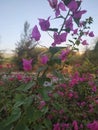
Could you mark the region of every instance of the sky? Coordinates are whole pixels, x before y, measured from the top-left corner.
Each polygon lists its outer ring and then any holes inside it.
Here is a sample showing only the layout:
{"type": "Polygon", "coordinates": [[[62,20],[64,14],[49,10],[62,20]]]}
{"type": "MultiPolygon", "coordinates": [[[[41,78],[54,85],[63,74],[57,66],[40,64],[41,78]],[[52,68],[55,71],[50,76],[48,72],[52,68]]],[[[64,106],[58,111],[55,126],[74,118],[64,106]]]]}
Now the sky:
{"type": "MultiPolygon", "coordinates": [[[[0,50],[14,50],[16,46],[16,44],[20,39],[21,34],[23,33],[23,29],[25,21],[29,21],[27,22],[30,23],[30,28],[33,28],[35,25],[36,23],[38,26],[38,18],[43,18],[47,19],[48,16],[54,16],[53,10],[50,7],[47,1],[48,0],[0,0],[0,50]]],[[[85,17],[89,17],[89,16],[93,17],[94,22],[93,23],[91,26],[91,30],[93,30],[96,38],[98,35],[98,0],[94,0],[94,3],[93,0],[83,0],[82,5],[82,9],[86,9],[87,10],[87,14],[86,12],[85,17]]],[[[50,37],[45,33],[44,33],[40,42],[42,44],[46,46],[49,46],[51,43],[50,37]]],[[[94,38],[90,40],[93,41],[94,39],[94,38]]]]}

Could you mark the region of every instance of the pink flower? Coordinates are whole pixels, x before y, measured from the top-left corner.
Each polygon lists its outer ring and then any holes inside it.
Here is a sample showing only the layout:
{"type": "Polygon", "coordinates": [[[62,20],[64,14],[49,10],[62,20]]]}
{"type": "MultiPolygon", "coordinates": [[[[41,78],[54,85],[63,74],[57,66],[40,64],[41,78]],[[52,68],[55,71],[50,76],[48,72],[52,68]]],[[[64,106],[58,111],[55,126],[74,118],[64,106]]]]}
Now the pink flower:
{"type": "Polygon", "coordinates": [[[66,41],[67,33],[63,33],[59,34],[55,32],[54,35],[54,43],[53,41],[52,46],[55,46],[57,44],[61,44],[61,43],[66,41]]]}
{"type": "Polygon", "coordinates": [[[64,95],[64,93],[58,90],[57,92],[59,96],[60,95],[62,98],[64,95]]]}
{"type": "Polygon", "coordinates": [[[7,64],[7,66],[6,64],[7,68],[12,68],[11,65],[12,64],[7,64]]]}
{"type": "Polygon", "coordinates": [[[79,20],[82,16],[84,14],[88,11],[84,10],[80,10],[82,11],[78,11],[74,12],[74,18],[78,19],[79,17],[79,20]]]}
{"type": "Polygon", "coordinates": [[[79,29],[75,29],[74,28],[73,32],[72,36],[73,35],[77,34],[78,30],[79,29]]]}
{"type": "Polygon", "coordinates": [[[4,68],[2,67],[4,66],[0,65],[0,69],[4,68]]]}
{"type": "Polygon", "coordinates": [[[55,11],[55,15],[56,17],[60,15],[60,8],[62,11],[66,11],[64,3],[60,2],[58,4],[58,0],[48,0],[49,3],[52,9],[53,8],[55,11]]]}
{"type": "Polygon", "coordinates": [[[75,0],[71,0],[71,2],[67,5],[69,9],[73,12],[75,12],[77,10],[78,6],[77,2],[75,0]]]}
{"type": "Polygon", "coordinates": [[[58,8],[62,10],[62,11],[66,11],[65,4],[61,2],[58,4],[58,8]]]}
{"type": "Polygon", "coordinates": [[[60,130],[60,124],[58,123],[53,125],[53,130],[60,130]]]}
{"type": "Polygon", "coordinates": [[[31,62],[32,64],[32,59],[30,60],[24,59],[22,60],[23,62],[23,68],[25,71],[29,71],[32,70],[32,66],[31,62]]]}
{"type": "Polygon", "coordinates": [[[55,9],[57,6],[58,0],[48,0],[49,4],[50,4],[51,8],[55,9]]]}
{"type": "Polygon", "coordinates": [[[69,128],[69,124],[67,123],[63,123],[61,124],[62,130],[65,130],[69,128]]]}
{"type": "Polygon", "coordinates": [[[46,104],[46,102],[44,101],[40,101],[40,104],[39,109],[42,109],[46,104]]]}
{"type": "Polygon", "coordinates": [[[88,35],[89,33],[89,31],[84,32],[85,35],[88,35]]]}
{"type": "Polygon", "coordinates": [[[73,123],[74,130],[80,130],[78,128],[78,124],[76,120],[74,120],[73,123]]]}
{"type": "Polygon", "coordinates": [[[33,38],[37,41],[39,41],[41,36],[39,31],[37,25],[35,25],[32,32],[32,37],[30,38],[33,38]]]}
{"type": "Polygon", "coordinates": [[[87,128],[89,128],[91,130],[98,130],[98,121],[94,121],[93,123],[89,123],[87,124],[87,128]]]}
{"type": "Polygon", "coordinates": [[[64,3],[60,2],[57,6],[57,8],[55,10],[55,15],[56,17],[60,15],[60,8],[62,11],[66,11],[66,9],[64,3]]]}
{"type": "Polygon", "coordinates": [[[85,39],[82,43],[82,45],[88,45],[87,41],[85,39]]]}
{"type": "Polygon", "coordinates": [[[49,29],[50,25],[49,21],[50,17],[49,16],[47,20],[43,19],[39,19],[39,24],[41,28],[42,31],[47,31],[49,29]]]}
{"type": "Polygon", "coordinates": [[[60,57],[60,58],[62,61],[66,60],[67,57],[70,51],[68,48],[66,50],[62,50],[60,57]]]}
{"type": "Polygon", "coordinates": [[[84,25],[84,21],[80,21],[79,26],[80,27],[82,27],[84,25]]]}
{"type": "Polygon", "coordinates": [[[69,98],[72,98],[73,97],[73,93],[71,91],[68,95],[69,98]]]}
{"type": "Polygon", "coordinates": [[[23,75],[21,74],[17,74],[17,76],[16,74],[17,78],[19,81],[23,79],[23,75]]]}
{"type": "Polygon", "coordinates": [[[94,33],[91,31],[89,34],[90,37],[94,37],[94,33]]]}
{"type": "Polygon", "coordinates": [[[95,86],[96,85],[92,86],[92,91],[95,92],[97,91],[97,87],[95,86]]]}
{"type": "Polygon", "coordinates": [[[47,55],[45,55],[41,56],[41,60],[40,58],[42,64],[47,64],[48,60],[49,60],[47,55]]]}
{"type": "Polygon", "coordinates": [[[66,84],[62,84],[64,83],[60,84],[60,86],[61,88],[66,89],[66,84]]]}
{"type": "Polygon", "coordinates": [[[66,29],[68,29],[70,30],[68,31],[73,30],[73,26],[72,17],[71,17],[67,20],[66,21],[65,25],[66,29]]]}
{"type": "Polygon", "coordinates": [[[86,102],[84,100],[82,103],[81,101],[81,105],[83,108],[86,104],[86,102]]]}

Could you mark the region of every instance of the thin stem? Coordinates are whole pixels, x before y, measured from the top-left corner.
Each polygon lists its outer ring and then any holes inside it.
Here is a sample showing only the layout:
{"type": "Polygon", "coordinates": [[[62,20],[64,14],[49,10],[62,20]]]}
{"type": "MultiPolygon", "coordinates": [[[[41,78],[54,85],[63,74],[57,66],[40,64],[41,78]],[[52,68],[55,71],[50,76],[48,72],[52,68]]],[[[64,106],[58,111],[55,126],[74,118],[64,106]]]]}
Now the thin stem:
{"type": "Polygon", "coordinates": [[[60,34],[65,24],[67,17],[69,16],[70,10],[69,10],[65,18],[64,17],[64,21],[60,30],[58,33],[59,34],[60,34]]]}

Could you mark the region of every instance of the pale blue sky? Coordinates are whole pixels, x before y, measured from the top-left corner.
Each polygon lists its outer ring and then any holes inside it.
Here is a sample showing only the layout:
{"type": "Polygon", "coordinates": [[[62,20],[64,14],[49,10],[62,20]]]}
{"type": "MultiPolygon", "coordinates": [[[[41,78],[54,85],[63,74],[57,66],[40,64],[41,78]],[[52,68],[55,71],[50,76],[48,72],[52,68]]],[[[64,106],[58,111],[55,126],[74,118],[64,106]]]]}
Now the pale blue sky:
{"type": "MultiPolygon", "coordinates": [[[[27,20],[30,24],[30,26],[32,29],[34,25],[37,24],[38,24],[38,18],[47,18],[49,16],[54,15],[51,8],[49,6],[47,0],[0,0],[0,50],[3,49],[10,49],[10,50],[15,48],[15,42],[16,44],[18,40],[19,41],[21,33],[23,32],[23,28],[24,22],[27,20]]],[[[85,15],[86,17],[91,16],[93,17],[94,21],[94,22],[91,26],[91,28],[94,32],[96,37],[97,35],[98,37],[98,0],[92,1],[94,0],[83,0],[83,8],[87,10],[88,11],[85,15]]],[[[49,45],[48,41],[46,41],[47,37],[45,33],[41,41],[42,44],[49,45]]]]}

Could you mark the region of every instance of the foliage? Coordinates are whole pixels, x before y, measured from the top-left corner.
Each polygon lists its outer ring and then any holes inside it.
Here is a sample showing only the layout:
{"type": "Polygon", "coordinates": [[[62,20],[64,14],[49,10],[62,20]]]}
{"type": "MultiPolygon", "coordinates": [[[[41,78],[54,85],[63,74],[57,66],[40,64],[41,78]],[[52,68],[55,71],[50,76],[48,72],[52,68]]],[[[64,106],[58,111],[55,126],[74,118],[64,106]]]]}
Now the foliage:
{"type": "MultiPolygon", "coordinates": [[[[87,41],[81,38],[85,35],[92,37],[94,36],[93,31],[89,32],[88,29],[90,29],[89,25],[93,22],[91,17],[81,22],[81,18],[84,13],[86,13],[86,10],[81,10],[81,1],[70,0],[63,0],[59,2],[56,0],[48,0],[50,6],[53,10],[54,8],[55,16],[56,21],[60,17],[63,21],[62,25],[60,29],[56,28],[50,28],[50,16],[46,19],[39,18],[39,24],[42,31],[53,31],[53,41],[52,45],[47,52],[41,53],[38,58],[39,66],[35,73],[32,73],[32,58],[27,57],[23,57],[23,65],[24,73],[13,73],[10,70],[9,73],[1,73],[0,78],[0,98],[3,100],[0,100],[0,130],[11,130],[97,130],[98,128],[98,69],[94,75],[90,72],[88,67],[86,72],[82,69],[90,65],[89,59],[87,59],[84,67],[79,69],[77,65],[71,73],[63,72],[64,67],[70,64],[71,58],[74,54],[73,50],[77,50],[77,46],[80,44],[87,45],[87,41]],[[70,33],[73,39],[69,41],[71,45],[64,48],[63,49],[55,46],[67,41],[66,40],[70,33]],[[66,15],[62,15],[62,11],[66,11],[66,15]],[[78,28],[74,29],[74,23],[78,28]]],[[[38,41],[40,40],[41,36],[40,32],[36,24],[32,31],[31,39],[38,41]]],[[[13,68],[8,68],[9,70],[13,68]]]]}
{"type": "Polygon", "coordinates": [[[33,57],[33,63],[36,63],[36,59],[39,52],[37,48],[36,47],[37,43],[31,39],[30,33],[31,34],[30,30],[30,26],[28,22],[26,21],[24,24],[24,33],[22,35],[20,40],[16,45],[15,53],[16,53],[14,58],[13,59],[14,63],[18,66],[19,70],[22,70],[22,61],[21,63],[22,59],[23,58],[32,59],[33,57]]]}
{"type": "Polygon", "coordinates": [[[92,64],[93,68],[95,68],[95,70],[98,69],[97,64],[98,66],[98,40],[96,40],[95,43],[95,45],[93,49],[92,50],[88,49],[86,49],[86,50],[82,57],[83,57],[84,60],[85,58],[88,59],[89,63],[92,64]]]}

